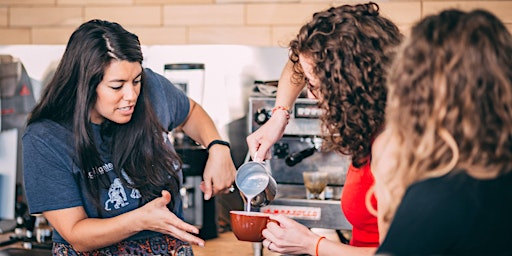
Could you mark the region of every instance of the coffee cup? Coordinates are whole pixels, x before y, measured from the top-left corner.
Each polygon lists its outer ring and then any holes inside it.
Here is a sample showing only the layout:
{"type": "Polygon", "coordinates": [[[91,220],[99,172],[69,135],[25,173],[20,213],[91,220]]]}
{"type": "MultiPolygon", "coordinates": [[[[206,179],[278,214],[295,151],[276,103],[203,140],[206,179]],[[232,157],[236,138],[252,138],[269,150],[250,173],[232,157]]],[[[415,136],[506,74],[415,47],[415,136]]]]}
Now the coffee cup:
{"type": "Polygon", "coordinates": [[[263,229],[265,229],[268,222],[273,220],[269,219],[269,214],[265,213],[258,212],[238,211],[230,211],[231,223],[231,227],[233,232],[238,240],[242,241],[255,242],[260,242],[264,240],[262,233],[263,229]]]}

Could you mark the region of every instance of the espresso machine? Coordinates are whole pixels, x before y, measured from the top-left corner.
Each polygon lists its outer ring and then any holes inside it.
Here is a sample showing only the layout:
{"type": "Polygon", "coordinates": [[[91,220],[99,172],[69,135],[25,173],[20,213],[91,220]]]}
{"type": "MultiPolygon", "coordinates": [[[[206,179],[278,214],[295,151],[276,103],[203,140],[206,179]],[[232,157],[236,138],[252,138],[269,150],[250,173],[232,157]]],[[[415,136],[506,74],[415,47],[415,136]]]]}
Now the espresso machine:
{"type": "MultiPolygon", "coordinates": [[[[299,97],[292,108],[289,121],[282,138],[271,148],[270,171],[277,184],[277,193],[275,199],[267,205],[260,208],[259,212],[276,213],[283,214],[297,221],[310,228],[336,229],[341,241],[345,242],[340,230],[351,230],[352,226],[344,217],[340,204],[340,199],[346,175],[350,162],[350,158],[335,152],[327,152],[322,149],[323,140],[320,118],[322,111],[318,106],[317,100],[299,97]],[[304,172],[329,172],[328,184],[322,195],[323,200],[306,199],[306,190],[302,174],[304,172]]],[[[249,97],[249,106],[248,125],[250,133],[254,132],[270,118],[275,101],[275,97],[253,96],[249,97]]]]}

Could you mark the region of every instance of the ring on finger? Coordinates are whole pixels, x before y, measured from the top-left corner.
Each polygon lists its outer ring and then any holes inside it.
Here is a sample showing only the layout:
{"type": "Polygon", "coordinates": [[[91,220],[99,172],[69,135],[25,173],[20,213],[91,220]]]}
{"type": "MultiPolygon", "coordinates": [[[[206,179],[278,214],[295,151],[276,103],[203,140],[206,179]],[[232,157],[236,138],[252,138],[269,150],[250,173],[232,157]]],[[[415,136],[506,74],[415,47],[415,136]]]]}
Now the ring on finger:
{"type": "Polygon", "coordinates": [[[271,251],[272,251],[270,248],[270,247],[272,243],[273,242],[269,242],[268,246],[267,247],[268,250],[271,251]]]}

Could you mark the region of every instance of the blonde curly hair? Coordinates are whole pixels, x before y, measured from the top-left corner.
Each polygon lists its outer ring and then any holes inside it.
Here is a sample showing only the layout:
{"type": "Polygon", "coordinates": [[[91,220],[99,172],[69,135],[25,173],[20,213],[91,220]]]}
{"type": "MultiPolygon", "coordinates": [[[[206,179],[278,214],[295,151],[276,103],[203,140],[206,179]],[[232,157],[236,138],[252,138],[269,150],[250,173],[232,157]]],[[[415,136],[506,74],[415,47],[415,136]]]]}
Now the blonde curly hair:
{"type": "Polygon", "coordinates": [[[392,66],[388,79],[388,104],[386,110],[386,132],[389,132],[389,138],[396,146],[393,152],[394,164],[387,179],[382,181],[391,201],[386,210],[382,208],[385,223],[390,223],[407,187],[413,183],[432,177],[437,177],[450,173],[464,171],[477,178],[492,178],[511,171],[512,163],[512,37],[501,21],[492,14],[483,10],[476,10],[468,12],[452,9],[425,18],[412,28],[412,33],[400,50],[392,66]]]}

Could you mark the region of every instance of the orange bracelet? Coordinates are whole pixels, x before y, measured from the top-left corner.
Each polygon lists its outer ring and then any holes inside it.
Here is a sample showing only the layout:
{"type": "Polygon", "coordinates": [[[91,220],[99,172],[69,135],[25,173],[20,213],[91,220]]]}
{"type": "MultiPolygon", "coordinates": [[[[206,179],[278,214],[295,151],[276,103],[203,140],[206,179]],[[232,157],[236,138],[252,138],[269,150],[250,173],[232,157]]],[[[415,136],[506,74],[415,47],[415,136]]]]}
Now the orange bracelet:
{"type": "Polygon", "coordinates": [[[319,245],[321,240],[326,238],[327,237],[323,236],[319,238],[316,244],[316,250],[315,248],[316,254],[316,256],[319,256],[319,245]]]}
{"type": "Polygon", "coordinates": [[[282,106],[276,106],[272,109],[271,113],[274,114],[275,111],[280,110],[284,110],[286,113],[286,118],[289,119],[290,119],[290,116],[291,112],[288,107],[282,106]]]}

